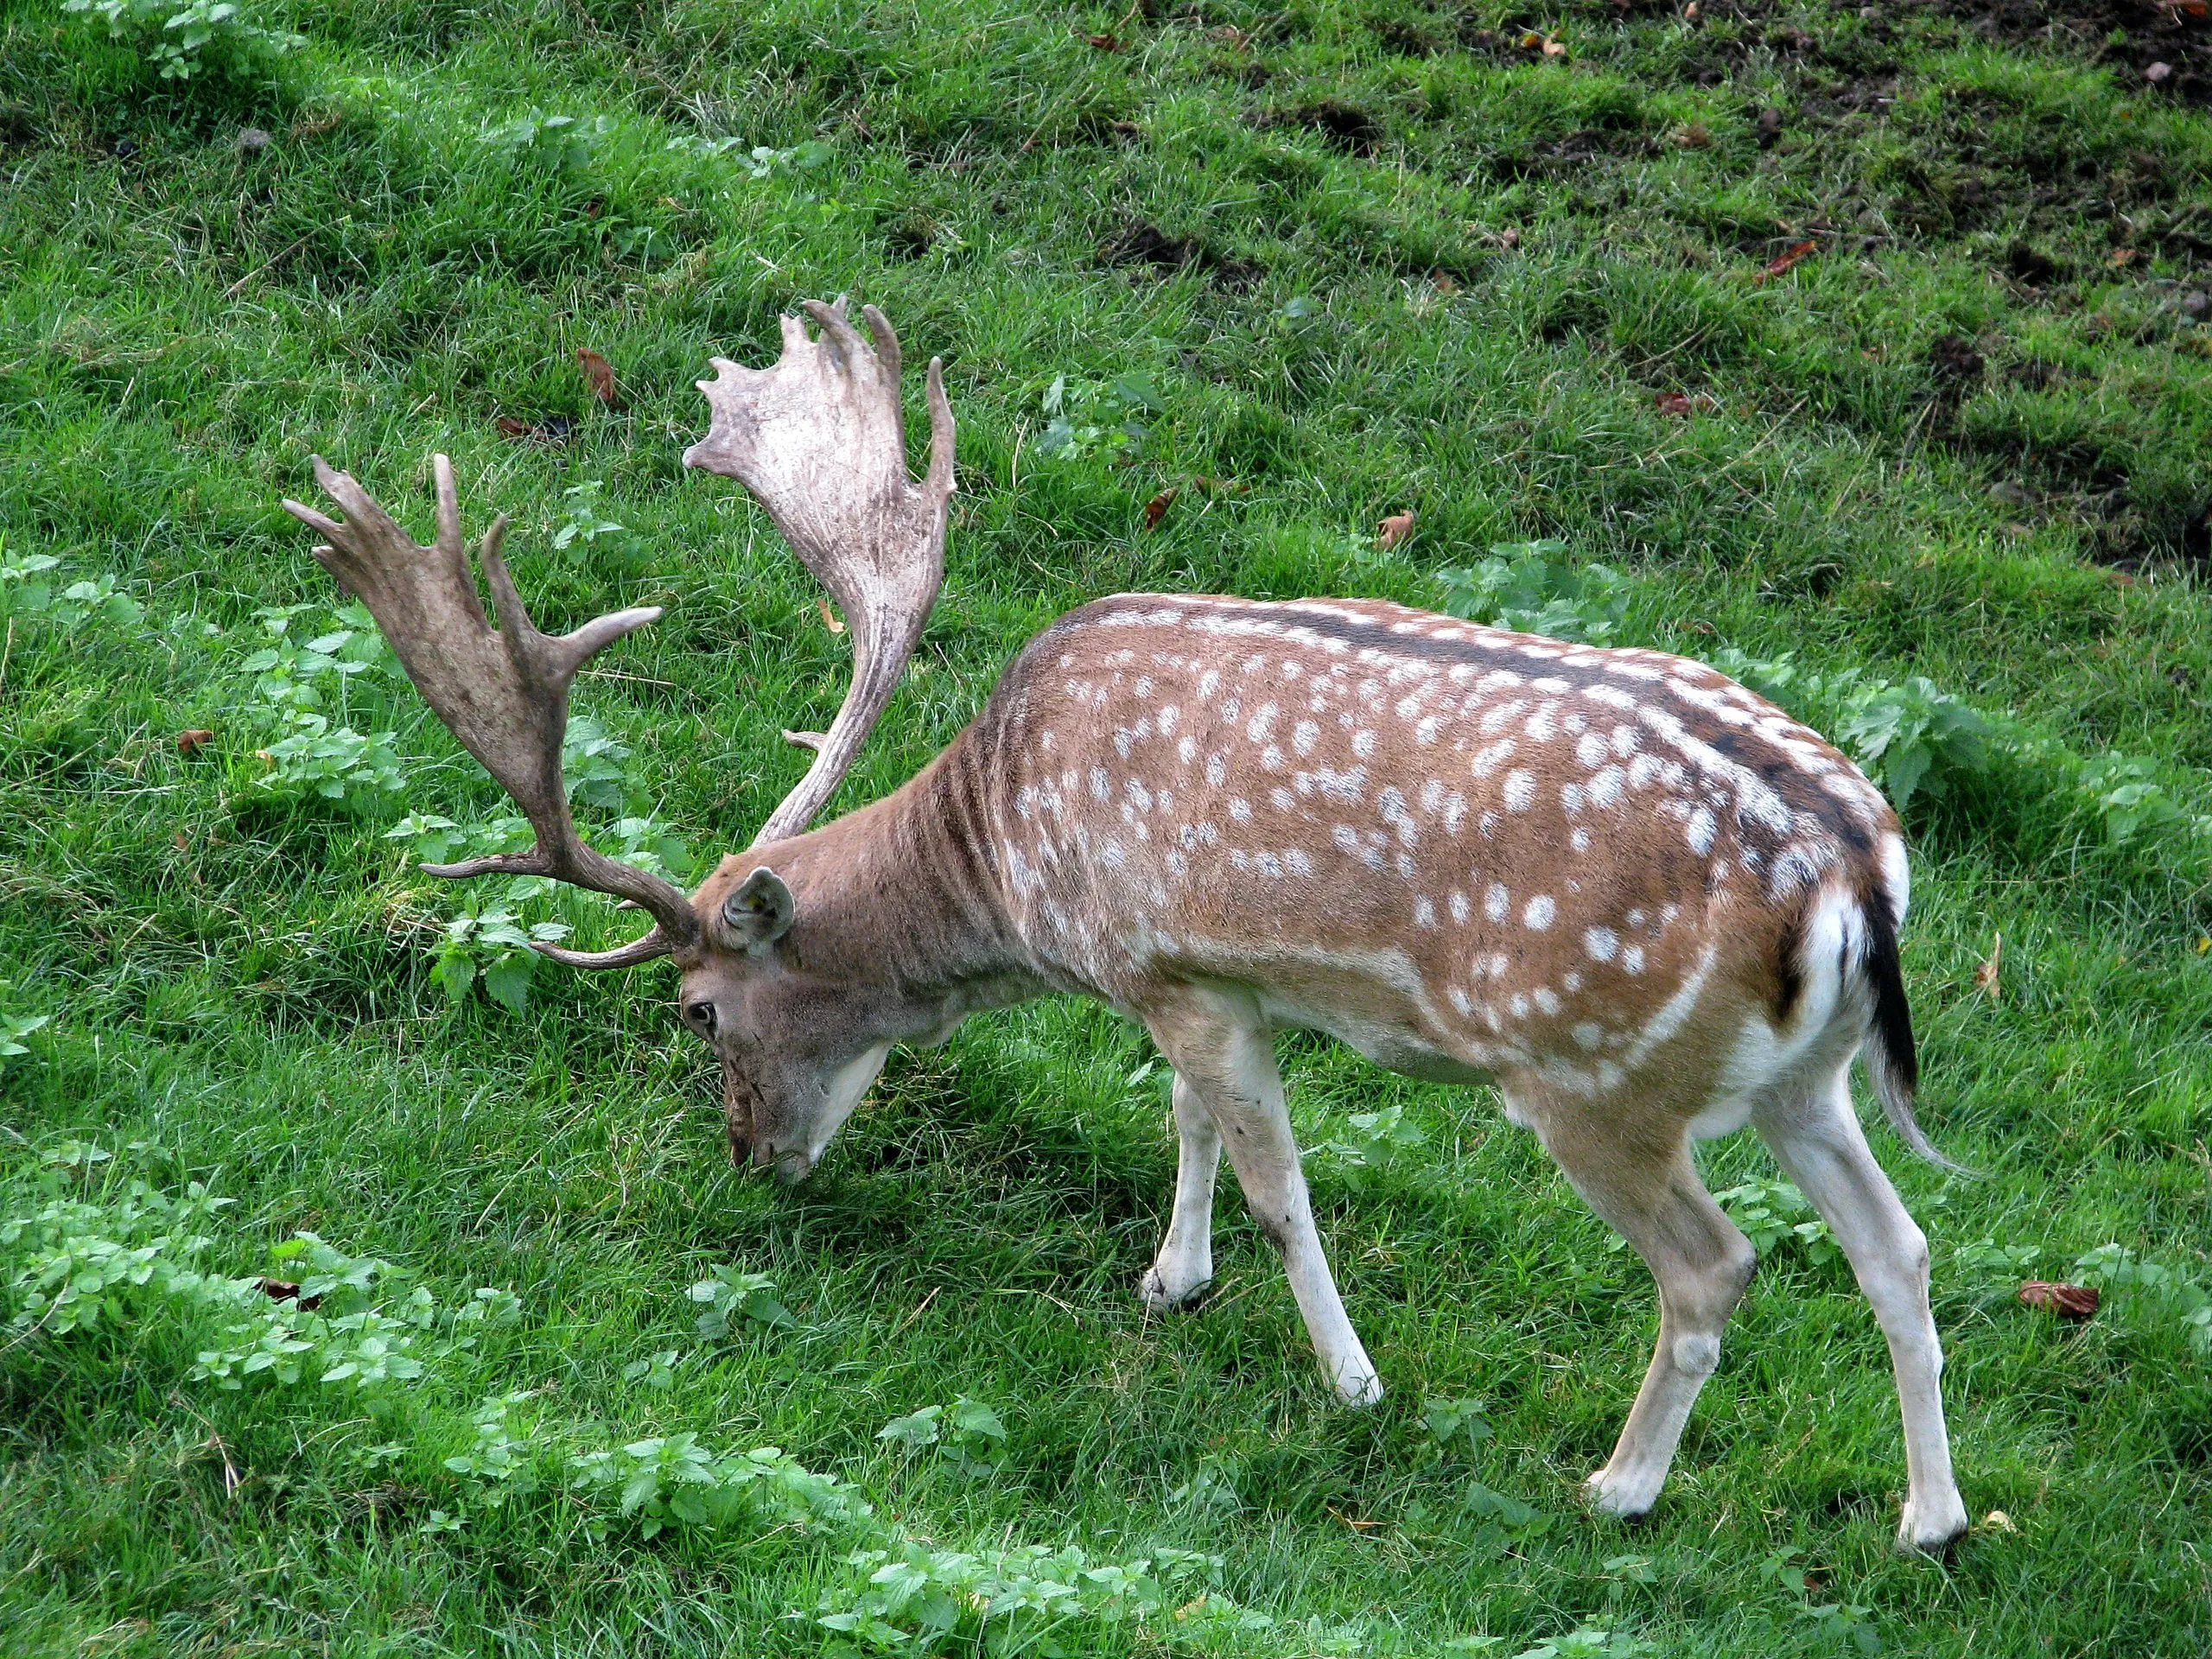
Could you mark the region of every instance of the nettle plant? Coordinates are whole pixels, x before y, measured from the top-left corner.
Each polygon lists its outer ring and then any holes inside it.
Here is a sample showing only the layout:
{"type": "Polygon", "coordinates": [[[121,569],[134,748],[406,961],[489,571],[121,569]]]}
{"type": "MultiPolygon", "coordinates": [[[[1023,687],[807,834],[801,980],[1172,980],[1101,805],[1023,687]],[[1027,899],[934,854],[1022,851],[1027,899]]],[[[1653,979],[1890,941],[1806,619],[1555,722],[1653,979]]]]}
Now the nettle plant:
{"type": "Polygon", "coordinates": [[[346,721],[349,684],[359,676],[387,676],[395,660],[364,608],[348,602],[328,618],[336,625],[302,640],[296,624],[317,607],[305,605],[264,607],[255,614],[268,643],[238,662],[235,676],[245,681],[245,722],[268,741],[255,753],[266,769],[253,786],[264,797],[284,802],[325,801],[356,810],[378,810],[397,797],[404,782],[392,730],[361,734],[346,721]]]}
{"type": "Polygon", "coordinates": [[[105,22],[111,39],[130,45],[158,67],[162,79],[187,80],[213,62],[234,70],[265,70],[273,61],[304,45],[303,35],[261,22],[238,0],[62,0],[64,12],[94,16],[105,22]]]}
{"type": "Polygon", "coordinates": [[[143,618],[143,608],[110,573],[62,584],[54,575],[62,562],[54,555],[12,555],[0,536],[0,617],[9,621],[38,620],[69,635],[94,624],[128,628],[143,618]]]}
{"type": "Polygon", "coordinates": [[[972,1477],[995,1472],[1005,1461],[1007,1428],[990,1406],[963,1395],[949,1407],[934,1403],[895,1418],[878,1432],[877,1439],[912,1456],[934,1447],[945,1462],[963,1474],[972,1477]]]}
{"type": "Polygon", "coordinates": [[[1141,417],[1163,409],[1160,393],[1145,376],[1130,372],[1103,382],[1073,382],[1063,372],[1042,390],[1039,408],[1049,423],[1033,447],[1038,456],[1071,461],[1089,458],[1120,460],[1134,453],[1150,434],[1141,417]]]}

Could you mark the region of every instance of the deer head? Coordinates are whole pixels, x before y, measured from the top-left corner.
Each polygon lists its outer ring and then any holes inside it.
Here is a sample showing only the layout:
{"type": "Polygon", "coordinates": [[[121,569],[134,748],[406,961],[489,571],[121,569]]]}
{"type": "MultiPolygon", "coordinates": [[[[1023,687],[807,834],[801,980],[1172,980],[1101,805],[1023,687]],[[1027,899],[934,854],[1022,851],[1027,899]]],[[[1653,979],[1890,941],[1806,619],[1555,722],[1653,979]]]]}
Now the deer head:
{"type": "Polygon", "coordinates": [[[652,915],[653,926],[631,944],[601,953],[536,947],[572,967],[613,969],[669,955],[682,970],[683,1021],[715,1047],[721,1065],[732,1155],[802,1176],[873,1081],[892,1042],[930,1020],[890,996],[846,988],[789,959],[786,938],[801,919],[791,888],[772,866],[778,844],[804,831],[836,789],[889,701],[939,591],[955,429],[937,359],[927,368],[931,462],[918,486],[908,474],[897,337],[879,310],[862,308],[870,340],[852,325],[843,301],[804,302],[818,335],[795,316],[783,319],[783,356],[761,372],[715,358],[716,379],[699,383],[711,406],[711,428],[685,463],[742,481],[843,610],[854,646],[853,682],[827,734],[785,734],[816,752],[807,772],[766,821],[745,858],[728,861],[696,895],[590,849],[575,826],[560,767],[569,684],[592,654],[661,614],[655,607],[614,612],[556,638],[536,628],[500,556],[504,515],[484,535],[479,556],[498,622],[486,620],[470,569],[448,458],[435,457],[438,532],[432,546],[416,544],[354,479],[315,458],[316,481],[345,513],[341,521],[289,499],[283,506],[324,537],[315,556],[372,613],[415,686],[458,740],[515,800],[537,833],[531,849],[424,868],[444,878],[529,873],[613,896],[652,915]]]}

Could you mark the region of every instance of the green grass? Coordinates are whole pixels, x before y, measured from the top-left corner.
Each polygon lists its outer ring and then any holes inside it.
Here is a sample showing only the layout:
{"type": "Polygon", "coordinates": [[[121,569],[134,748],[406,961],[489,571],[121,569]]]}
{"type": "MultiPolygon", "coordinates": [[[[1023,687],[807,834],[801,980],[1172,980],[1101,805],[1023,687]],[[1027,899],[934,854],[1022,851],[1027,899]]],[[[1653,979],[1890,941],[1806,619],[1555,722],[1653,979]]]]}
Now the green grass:
{"type": "MultiPolygon", "coordinates": [[[[1583,1513],[1574,1485],[1611,1446],[1656,1324],[1647,1277],[1484,1095],[1408,1084],[1306,1037],[1282,1045],[1306,1144],[1344,1138],[1349,1115],[1400,1104],[1427,1143],[1373,1170],[1313,1160],[1324,1236],[1390,1397],[1367,1414],[1331,1406],[1273,1257],[1224,1194],[1216,1300],[1195,1318],[1146,1319],[1133,1294],[1167,1208],[1173,1146],[1142,1036],[1097,1008],[1049,1003],[973,1021],[942,1052],[901,1056],[810,1184],[785,1192],[728,1168],[709,1057],[674,1024],[667,970],[538,975],[524,1013],[438,990],[430,952],[464,898],[417,874],[384,832],[402,809],[476,821],[504,807],[404,683],[372,669],[329,713],[395,736],[406,786],[381,816],[271,798],[250,690],[258,607],[336,600],[278,503],[321,452],[424,524],[431,451],[454,455],[471,523],[511,511],[518,578],[548,624],[632,603],[670,611],[579,685],[579,706],[626,745],[632,794],[702,854],[741,845],[801,766],[776,731],[825,723],[844,671],[804,574],[732,486],[681,473],[709,353],[762,363],[795,300],[851,289],[947,363],[962,454],[946,593],[908,683],[839,801],[888,790],[956,732],[1029,632],[1089,596],[1132,588],[1441,598],[1433,571],[1536,536],[1635,575],[1632,637],[1929,680],[2074,747],[2145,757],[2190,810],[2211,810],[2212,331],[2184,303],[2212,282],[2212,114],[2088,56],[2101,37],[2016,37],[1907,6],[1713,5],[1699,24],[1642,8],[1217,3],[1171,16],[952,0],[922,7],[344,0],[285,19],[310,38],[270,86],[209,74],[181,90],[41,0],[0,3],[0,534],[65,582],[112,573],[146,608],[139,623],[13,617],[0,661],[0,1013],[51,1018],[0,1071],[0,1216],[140,1180],[231,1197],[205,1266],[251,1274],[296,1230],[404,1265],[448,1299],[485,1284],[518,1294],[522,1320],[370,1414],[346,1389],[193,1382],[206,1324],[141,1298],[112,1331],[0,1335],[0,1651],[30,1655],[816,1653],[829,1633],[782,1617],[863,1580],[834,1525],[640,1529],[558,1483],[495,1510],[447,1469],[480,1397],[518,1388],[556,1452],[695,1429],[719,1448],[776,1444],[942,1548],[1074,1541],[1106,1560],[1171,1544],[1219,1553],[1221,1592],[1273,1625],[1073,1624],[1066,1651],[1426,1652],[1480,1633],[1503,1656],[1592,1624],[1683,1655],[1857,1651],[1770,1567],[1781,1551],[1896,1652],[2197,1656],[2212,1644],[2212,1370],[2166,1295],[2120,1290],[2080,1329],[2027,1312],[1964,1245],[2037,1246],[2045,1276],[2108,1241],[2199,1279],[2212,1275],[2212,906],[2201,849],[2157,836],[2127,846],[2017,766],[1912,802],[1916,901],[1904,949],[1928,1070],[1923,1122],[1984,1181],[1951,1180],[1876,1141],[1931,1237],[1960,1483],[1980,1526],[1947,1563],[1891,1554],[1904,1468],[1885,1356],[1847,1270],[1784,1244],[1762,1265],[1653,1521],[1632,1529],[1583,1513]],[[1128,454],[1039,455],[1047,386],[1144,376],[1161,405],[1128,454]],[[1010,1432],[995,1472],[879,1441],[887,1421],[964,1395],[993,1406],[1010,1432]],[[719,1262],[771,1274],[797,1325],[706,1341],[683,1291],[719,1262]],[[1424,1397],[1484,1399],[1491,1435],[1438,1454],[1420,1423],[1424,1397]],[[551,548],[576,485],[632,533],[551,548]],[[1137,223],[1188,243],[1184,269],[1116,262],[1137,223]],[[827,159],[753,178],[743,156],[817,140],[827,159]],[[572,354],[609,357],[625,406],[594,405],[572,354]],[[1414,539],[1375,552],[1376,520],[1411,506],[1414,539]],[[1808,236],[1819,251],[1771,281],[1759,267],[1808,236]],[[1558,30],[1563,58],[1519,48],[1522,25],[1558,30]],[[665,1389],[624,1368],[677,1349],[665,1389]],[[2000,998],[1973,980],[2001,931],[2000,998]],[[1485,1490],[1541,1517],[1503,1526],[1485,1490]],[[499,416],[567,435],[511,442],[499,416]]],[[[1743,1139],[1706,1150],[1715,1187],[1772,1171],[1743,1139]]],[[[592,943],[626,925],[582,899],[535,899],[592,943]]]]}

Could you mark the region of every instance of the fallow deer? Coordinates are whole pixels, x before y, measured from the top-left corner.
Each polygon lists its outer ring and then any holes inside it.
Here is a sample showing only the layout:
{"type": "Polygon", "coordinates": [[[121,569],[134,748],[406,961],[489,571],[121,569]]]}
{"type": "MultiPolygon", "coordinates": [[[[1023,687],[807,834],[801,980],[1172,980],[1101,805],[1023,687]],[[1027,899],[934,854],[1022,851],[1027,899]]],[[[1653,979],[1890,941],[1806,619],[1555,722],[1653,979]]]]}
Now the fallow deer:
{"type": "Polygon", "coordinates": [[[1874,786],[1819,735],[1706,665],[1651,650],[1593,649],[1371,601],[1125,594],[1086,604],[1033,639],[951,746],[894,794],[809,830],[891,696],[940,587],[955,431],[938,360],[927,369],[931,464],[918,485],[908,474],[896,336],[872,307],[864,339],[839,302],[784,321],[782,357],[766,372],[715,359],[710,429],[685,464],[740,480],[842,607],[855,646],[852,686],[810,766],[744,853],[726,857],[693,893],[591,849],[573,825],[559,766],[570,681],[592,654],[659,613],[632,608],[552,638],[535,628],[499,556],[503,518],[481,543],[498,626],[486,620],[464,546],[450,464],[435,458],[436,539],[417,546],[351,476],[314,463],[344,522],[286,501],[325,541],[316,556],[370,609],[429,704],[528,815],[535,848],[431,869],[438,875],[531,873],[623,899],[654,918],[635,943],[597,955],[540,946],[572,966],[611,969],[668,955],[681,970],[680,1016],[720,1057],[732,1157],[804,1177],[900,1044],[939,1041],[970,1014],[1056,992],[1089,995],[1143,1023],[1171,1065],[1179,1159],[1170,1224],[1141,1294],[1160,1309],[1192,1304],[1211,1281],[1212,1189],[1223,1147],[1287,1278],[1327,1376],[1346,1402],[1377,1400],[1380,1380],[1346,1315],[1313,1219],[1270,1038],[1279,1028],[1315,1028],[1413,1077],[1497,1084],[1507,1117],[1535,1132],[1583,1197],[1641,1254],[1659,1289],[1656,1351],[1611,1458],[1587,1482],[1598,1509],[1631,1516],[1651,1508],[1755,1254],[1699,1179],[1690,1143],[1751,1124],[1834,1231],[1888,1338],[1910,1470],[1900,1544],[1940,1548],[1967,1524],[1948,1461],[1925,1240],[1867,1148],[1847,1084],[1855,1052],[1905,1144],[1934,1158],[1912,1116],[1917,1062],[1896,944],[1909,881],[1897,819],[1874,786]]]}

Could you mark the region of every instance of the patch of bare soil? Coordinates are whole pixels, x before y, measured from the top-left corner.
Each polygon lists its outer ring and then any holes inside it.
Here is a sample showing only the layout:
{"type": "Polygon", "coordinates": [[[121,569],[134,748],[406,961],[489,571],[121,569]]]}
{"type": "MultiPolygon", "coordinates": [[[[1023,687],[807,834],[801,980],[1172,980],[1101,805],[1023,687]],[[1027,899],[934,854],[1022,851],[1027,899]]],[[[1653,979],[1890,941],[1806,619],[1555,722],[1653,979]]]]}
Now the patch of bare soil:
{"type": "Polygon", "coordinates": [[[1121,268],[1147,267],[1166,274],[1194,268],[1203,270],[1217,285],[1233,291],[1251,286],[1265,270],[1255,262],[1224,256],[1208,247],[1201,237],[1173,237],[1149,221],[1132,219],[1104,241],[1098,252],[1103,264],[1121,268]]]}
{"type": "Polygon", "coordinates": [[[1930,9],[1958,19],[1979,34],[2010,44],[2050,44],[2079,50],[2149,89],[2197,105],[2212,105],[2212,4],[2206,0],[1934,0],[1930,9]]]}
{"type": "Polygon", "coordinates": [[[1262,111],[1254,121],[1261,128],[1295,127],[1319,133],[1332,147],[1357,156],[1372,157],[1386,137],[1382,124],[1366,111],[1333,99],[1325,99],[1291,108],[1262,111]]]}

